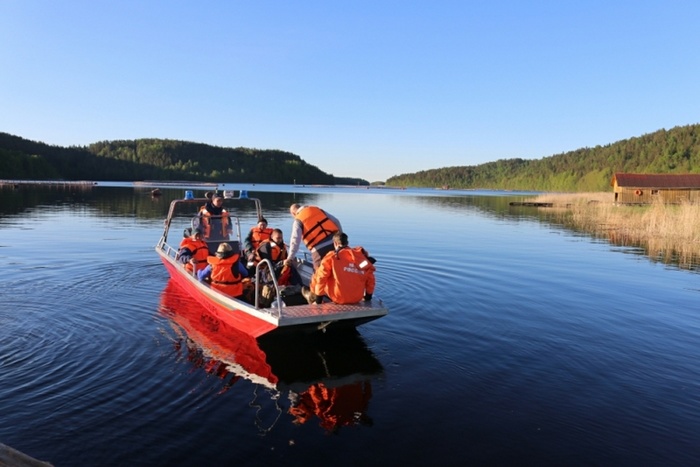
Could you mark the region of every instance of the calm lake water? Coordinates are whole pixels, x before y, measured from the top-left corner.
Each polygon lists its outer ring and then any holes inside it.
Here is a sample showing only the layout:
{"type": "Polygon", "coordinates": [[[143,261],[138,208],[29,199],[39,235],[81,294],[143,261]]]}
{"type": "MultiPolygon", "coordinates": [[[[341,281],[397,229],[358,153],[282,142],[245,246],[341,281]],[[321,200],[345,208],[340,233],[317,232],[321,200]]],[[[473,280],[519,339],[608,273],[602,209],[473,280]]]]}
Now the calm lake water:
{"type": "Polygon", "coordinates": [[[269,223],[289,233],[288,205],[295,202],[319,205],[340,218],[352,245],[363,245],[377,260],[377,295],[389,306],[390,315],[358,328],[357,334],[303,341],[296,340],[259,343],[200,318],[196,304],[173,285],[154,251],[171,198],[182,196],[182,190],[164,190],[163,196],[153,200],[148,189],[100,186],[85,190],[28,187],[0,189],[0,261],[3,265],[0,293],[0,442],[58,466],[386,465],[696,465],[700,459],[700,279],[696,272],[652,261],[636,249],[615,246],[556,226],[534,208],[512,208],[507,202],[523,198],[513,193],[243,186],[261,200],[269,223]]]}

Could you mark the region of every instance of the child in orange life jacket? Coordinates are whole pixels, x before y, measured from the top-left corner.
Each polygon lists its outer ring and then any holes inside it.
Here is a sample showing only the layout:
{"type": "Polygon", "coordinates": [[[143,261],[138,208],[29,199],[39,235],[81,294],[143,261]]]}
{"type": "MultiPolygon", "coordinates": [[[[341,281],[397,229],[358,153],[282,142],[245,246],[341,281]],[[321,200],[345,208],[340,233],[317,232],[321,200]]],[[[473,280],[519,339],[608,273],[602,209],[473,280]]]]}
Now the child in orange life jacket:
{"type": "Polygon", "coordinates": [[[264,259],[268,260],[272,263],[274,270],[275,276],[280,282],[284,277],[285,268],[287,268],[289,276],[279,285],[302,285],[302,280],[300,274],[293,265],[285,265],[284,262],[288,257],[288,251],[284,241],[282,229],[272,229],[271,237],[269,239],[262,241],[254,253],[254,266],[249,270],[249,274],[254,274],[255,266],[264,259]]]}
{"type": "Polygon", "coordinates": [[[267,220],[263,217],[261,217],[256,225],[250,229],[250,230],[244,241],[245,252],[247,261],[251,262],[255,261],[255,253],[262,242],[271,238],[274,229],[268,227],[267,220]]]}
{"type": "Polygon", "coordinates": [[[218,248],[215,255],[207,257],[208,266],[197,273],[199,281],[210,280],[212,288],[216,288],[222,292],[235,298],[240,297],[243,293],[243,278],[248,276],[248,272],[244,265],[240,262],[240,253],[234,252],[232,247],[227,243],[221,243],[218,248]]]}
{"type": "Polygon", "coordinates": [[[207,264],[207,258],[209,255],[207,244],[202,239],[202,233],[200,229],[191,229],[189,228],[184,230],[184,237],[180,244],[180,247],[176,257],[185,267],[190,273],[194,270],[198,271],[205,268],[207,264]]]}
{"type": "Polygon", "coordinates": [[[309,289],[304,288],[302,292],[309,302],[322,303],[324,295],[334,302],[338,304],[351,304],[360,302],[363,298],[367,301],[371,301],[375,286],[375,281],[373,260],[362,247],[349,248],[347,234],[338,232],[333,237],[333,243],[335,250],[325,255],[318,270],[313,274],[309,289]]]}

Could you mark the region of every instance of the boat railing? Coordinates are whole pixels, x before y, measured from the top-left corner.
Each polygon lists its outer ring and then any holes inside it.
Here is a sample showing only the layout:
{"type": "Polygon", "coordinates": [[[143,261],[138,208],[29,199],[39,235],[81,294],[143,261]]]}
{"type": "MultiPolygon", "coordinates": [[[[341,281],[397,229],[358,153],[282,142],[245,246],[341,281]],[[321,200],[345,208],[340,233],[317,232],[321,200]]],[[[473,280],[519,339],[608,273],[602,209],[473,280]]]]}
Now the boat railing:
{"type": "MultiPolygon", "coordinates": [[[[179,249],[174,248],[165,241],[162,237],[157,246],[169,257],[176,261],[179,259],[179,249]]],[[[196,277],[197,272],[195,268],[192,268],[191,274],[196,277]]]]}
{"type": "Polygon", "coordinates": [[[256,265],[255,272],[255,308],[260,309],[260,300],[262,283],[261,285],[261,276],[265,269],[268,268],[273,286],[274,286],[276,299],[269,310],[271,314],[277,318],[281,317],[282,311],[283,303],[278,282],[274,272],[274,268],[272,263],[269,259],[264,258],[256,265]]]}
{"type": "Polygon", "coordinates": [[[174,259],[177,259],[178,251],[178,250],[174,248],[167,243],[164,238],[161,238],[161,239],[158,244],[158,247],[163,251],[164,251],[167,256],[174,259]]]}
{"type": "Polygon", "coordinates": [[[230,218],[232,223],[235,227],[235,233],[238,239],[239,239],[239,243],[243,244],[242,243],[243,238],[241,234],[241,226],[239,217],[235,216],[231,216],[230,218]]]}

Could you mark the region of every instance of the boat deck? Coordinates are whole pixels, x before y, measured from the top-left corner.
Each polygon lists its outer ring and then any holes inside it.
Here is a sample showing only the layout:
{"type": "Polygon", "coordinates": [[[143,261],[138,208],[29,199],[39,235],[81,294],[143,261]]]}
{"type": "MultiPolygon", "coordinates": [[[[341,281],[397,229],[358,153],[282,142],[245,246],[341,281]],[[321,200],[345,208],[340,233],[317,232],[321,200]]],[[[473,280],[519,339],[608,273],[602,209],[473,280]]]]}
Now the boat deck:
{"type": "Polygon", "coordinates": [[[368,318],[377,318],[386,314],[387,310],[379,300],[378,303],[373,302],[343,305],[331,303],[290,306],[283,307],[279,320],[281,326],[293,324],[317,323],[326,317],[330,320],[368,318]]]}

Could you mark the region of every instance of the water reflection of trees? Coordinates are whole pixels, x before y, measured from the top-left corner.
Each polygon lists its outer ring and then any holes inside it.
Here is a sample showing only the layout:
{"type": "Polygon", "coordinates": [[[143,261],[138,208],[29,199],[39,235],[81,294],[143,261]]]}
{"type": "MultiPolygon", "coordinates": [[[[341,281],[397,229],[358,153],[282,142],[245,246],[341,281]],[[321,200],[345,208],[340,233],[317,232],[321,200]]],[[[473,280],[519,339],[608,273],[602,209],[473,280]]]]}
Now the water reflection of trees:
{"type": "MultiPolygon", "coordinates": [[[[6,186],[0,189],[0,215],[15,215],[40,206],[83,205],[92,209],[96,215],[104,214],[109,217],[133,217],[145,219],[164,219],[170,203],[174,199],[183,198],[184,189],[161,189],[161,196],[152,196],[150,189],[125,187],[38,185],[22,185],[17,188],[6,186]]],[[[265,213],[279,213],[287,216],[290,203],[304,203],[313,204],[320,195],[314,194],[254,192],[249,194],[260,199],[265,213]]],[[[193,190],[195,197],[204,197],[206,190],[193,190]]]]}
{"type": "Polygon", "coordinates": [[[92,185],[20,185],[16,186],[10,185],[0,185],[0,214],[5,215],[11,215],[20,213],[40,205],[57,206],[69,204],[77,204],[84,203],[91,198],[94,188],[92,185]]]}
{"type": "Polygon", "coordinates": [[[509,205],[514,201],[521,201],[524,196],[502,194],[494,195],[491,194],[487,195],[440,196],[419,196],[406,198],[412,203],[448,211],[452,213],[471,210],[480,212],[488,217],[495,218],[506,218],[509,220],[520,220],[525,219],[538,220],[539,216],[537,210],[530,208],[526,208],[509,205]]]}
{"type": "MultiPolygon", "coordinates": [[[[167,212],[170,202],[183,196],[184,188],[161,189],[161,196],[152,196],[150,188],[132,187],[77,186],[23,185],[18,188],[6,187],[0,189],[0,214],[16,214],[40,205],[44,206],[82,204],[94,208],[95,212],[118,217],[137,217],[147,219],[162,219],[167,212]]],[[[452,211],[456,210],[475,209],[489,216],[515,218],[537,218],[535,209],[515,209],[508,203],[523,197],[509,196],[419,196],[397,197],[398,202],[406,201],[411,203],[427,205],[440,209],[452,211]]],[[[249,195],[260,199],[265,215],[273,215],[287,216],[289,207],[292,203],[315,204],[323,194],[315,193],[281,192],[257,192],[250,191],[249,195]]],[[[207,189],[193,189],[194,196],[203,198],[207,189]]]]}

